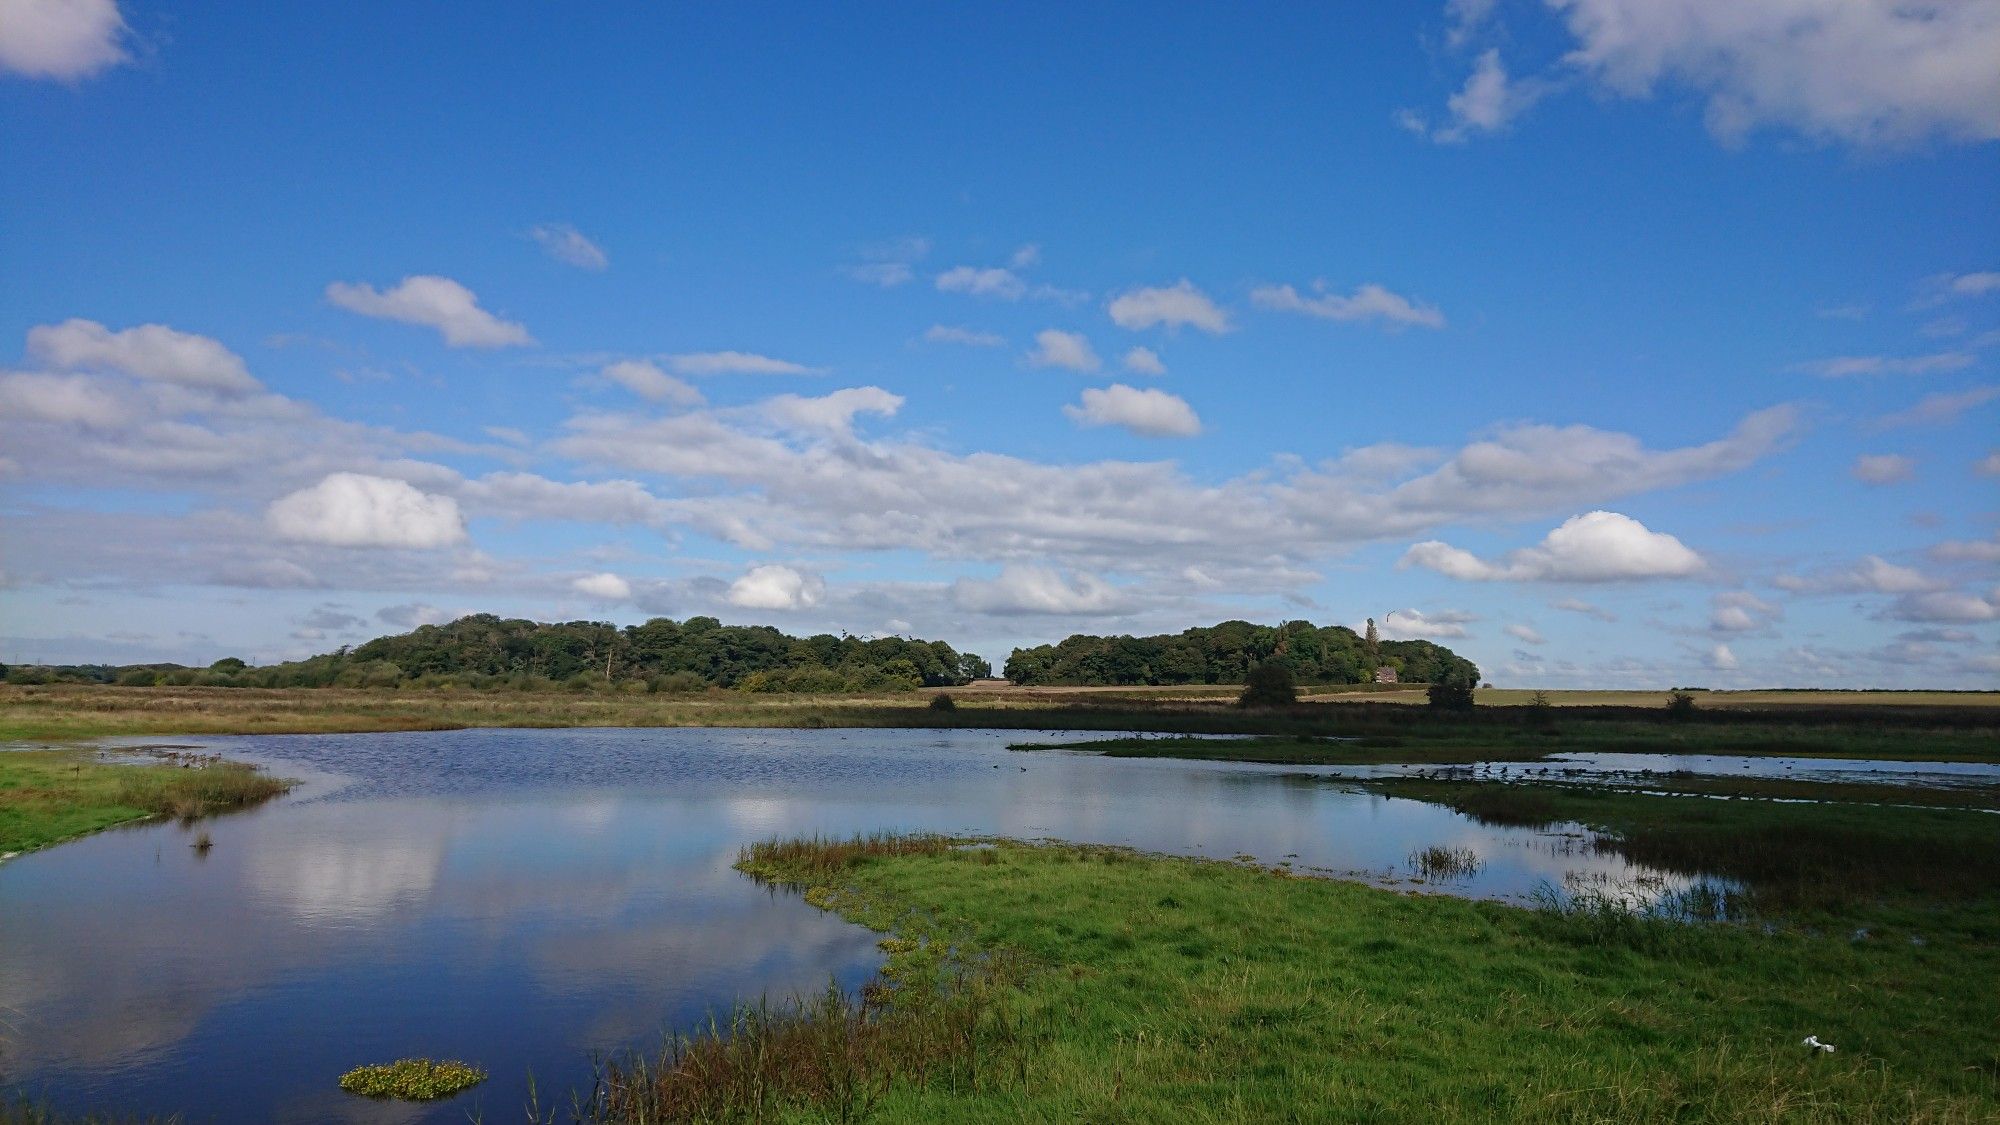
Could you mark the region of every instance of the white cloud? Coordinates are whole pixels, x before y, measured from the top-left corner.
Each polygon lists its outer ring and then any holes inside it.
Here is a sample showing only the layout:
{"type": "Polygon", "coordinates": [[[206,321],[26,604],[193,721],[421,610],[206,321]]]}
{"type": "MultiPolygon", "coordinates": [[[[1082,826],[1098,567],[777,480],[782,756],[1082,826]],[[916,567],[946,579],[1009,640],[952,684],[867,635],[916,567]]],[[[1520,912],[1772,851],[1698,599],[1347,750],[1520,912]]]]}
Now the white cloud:
{"type": "Polygon", "coordinates": [[[1208,296],[1184,278],[1172,287],[1135,288],[1113,298],[1108,305],[1109,316],[1119,326],[1133,331],[1161,325],[1170,329],[1190,326],[1212,334],[1228,333],[1232,327],[1227,313],[1216,305],[1208,296]]]}
{"type": "Polygon", "coordinates": [[[2000,291],[2000,272],[1985,271],[1946,276],[1940,279],[1942,290],[1952,296],[1961,297],[1975,297],[2000,291]]]}
{"type": "Polygon", "coordinates": [[[885,288],[893,288],[907,283],[915,278],[914,264],[929,254],[932,245],[929,239],[915,236],[906,236],[861,248],[863,262],[845,267],[845,272],[854,279],[885,288]]]}
{"type": "Polygon", "coordinates": [[[935,280],[935,286],[939,291],[960,293],[1009,301],[1020,300],[1028,291],[1027,283],[1011,270],[997,267],[989,268],[959,266],[940,273],[935,280]]]}
{"type": "Polygon", "coordinates": [[[1765,629],[1782,616],[1782,608],[1745,591],[1727,591],[1715,595],[1711,600],[1711,615],[1709,629],[1719,633],[1740,633],[1765,629]]]}
{"type": "Polygon", "coordinates": [[[114,429],[135,419],[135,411],[128,403],[88,376],[35,373],[0,373],[0,413],[16,418],[63,424],[73,424],[98,429],[114,429]]]}
{"type": "Polygon", "coordinates": [[[806,397],[788,394],[772,397],[763,404],[764,411],[779,424],[805,429],[844,433],[850,431],[854,416],[860,412],[892,417],[904,403],[904,398],[874,386],[842,389],[820,397],[806,397]]]}
{"type": "Polygon", "coordinates": [[[1505,633],[1531,645],[1542,645],[1546,643],[1546,639],[1540,632],[1530,625],[1518,623],[1509,623],[1502,628],[1505,633]]]}
{"type": "Polygon", "coordinates": [[[1904,483],[1913,479],[1915,474],[1915,461],[1907,456],[1888,454],[1858,456],[1850,468],[1850,476],[1863,483],[1876,486],[1904,483]]]}
{"type": "Polygon", "coordinates": [[[568,265],[591,271],[602,271],[608,267],[608,257],[600,247],[572,226],[560,223],[537,224],[529,230],[530,235],[551,258],[568,265]]]}
{"type": "Polygon", "coordinates": [[[417,602],[392,605],[378,609],[374,616],[383,624],[409,629],[424,625],[444,623],[453,619],[453,614],[426,603],[417,602]]]}
{"type": "Polygon", "coordinates": [[[1975,141],[2000,137],[2000,14],[1992,4],[1934,0],[1793,0],[1787,3],[1738,4],[1731,0],[1553,0],[1578,43],[1565,62],[1619,94],[1642,98],[1668,82],[1705,95],[1709,128],[1729,142],[1760,126],[1786,127],[1813,137],[1865,144],[1908,144],[1932,135],[1975,141]]]}
{"type": "Polygon", "coordinates": [[[1463,638],[1468,635],[1465,625],[1478,620],[1474,615],[1458,611],[1443,611],[1428,615],[1416,609],[1391,610],[1382,621],[1380,631],[1383,637],[1394,640],[1463,638]]]}
{"type": "Polygon", "coordinates": [[[1927,552],[1931,558],[1944,562],[1963,562],[2000,563],[2000,532],[1993,537],[1985,540],[1961,541],[1948,541],[1936,544],[1927,552]]]}
{"type": "Polygon", "coordinates": [[[1909,408],[1879,417],[1874,424],[1875,429],[1948,424],[1954,422],[1962,415],[2000,397],[2000,385],[1973,388],[1962,392],[1942,392],[1928,395],[1909,408]]]}
{"type": "Polygon", "coordinates": [[[1004,338],[995,333],[954,326],[932,325],[924,334],[923,339],[931,343],[944,343],[978,347],[998,347],[1005,344],[1004,338]]]}
{"type": "Polygon", "coordinates": [[[1976,357],[1964,351],[1948,351],[1912,356],[1863,355],[1859,356],[1841,356],[1811,361],[1795,365],[1793,369],[1831,378],[1890,374],[1917,375],[1963,370],[1976,362],[1976,357]]]}
{"type": "Polygon", "coordinates": [[[466,540],[464,522],[455,499],[424,493],[404,481],[350,472],[330,473],[318,484],[281,497],[267,508],[267,523],[280,538],[346,547],[438,548],[466,540]]]}
{"type": "Polygon", "coordinates": [[[1738,659],[1728,645],[1718,643],[1712,647],[1705,659],[1705,663],[1710,669],[1720,671],[1729,671],[1737,669],[1739,665],[1738,659]]]}
{"type": "Polygon", "coordinates": [[[1157,353],[1146,347],[1138,346],[1127,351],[1121,362],[1124,369],[1137,374],[1156,376],[1164,376],[1168,371],[1157,353]]]}
{"type": "Polygon", "coordinates": [[[26,346],[29,355],[54,367],[70,370],[115,371],[132,377],[225,393],[244,393],[262,389],[241,358],[213,338],[177,331],[164,325],[147,324],[115,332],[96,322],[74,317],[57,325],[42,325],[29,329],[26,346]]]}
{"type": "Polygon", "coordinates": [[[615,573],[601,572],[578,577],[571,583],[573,590],[601,601],[618,602],[629,600],[632,595],[632,588],[629,582],[615,573]]]}
{"type": "Polygon", "coordinates": [[[1566,598],[1550,603],[1551,607],[1562,611],[1576,613],[1604,622],[1617,622],[1617,615],[1601,607],[1577,598],[1566,598]]]}
{"type": "Polygon", "coordinates": [[[1037,333],[1035,337],[1036,347],[1026,355],[1026,361],[1033,367],[1058,367],[1082,373],[1094,372],[1100,368],[1101,362],[1086,337],[1079,333],[1067,332],[1051,328],[1037,333]]]}
{"type": "Polygon", "coordinates": [[[753,567],[729,587],[726,598],[729,603],[742,608],[776,610],[791,610],[811,607],[819,602],[825,594],[825,583],[819,576],[797,570],[789,566],[770,564],[753,567]]]}
{"type": "Polygon", "coordinates": [[[1464,85],[1446,100],[1451,123],[1430,130],[1431,139],[1443,143],[1458,143],[1477,133],[1489,133],[1501,130],[1540,99],[1547,90],[1541,82],[1512,82],[1496,49],[1488,49],[1477,57],[1464,85]]]}
{"type": "Polygon", "coordinates": [[[1254,303],[1273,310],[1302,313],[1324,319],[1346,322],[1377,320],[1392,328],[1415,326],[1437,329],[1443,328],[1446,322],[1442,312],[1434,306],[1415,302],[1374,283],[1362,284],[1350,297],[1329,293],[1327,284],[1323,280],[1314,282],[1315,297],[1302,296],[1292,285],[1264,286],[1252,290],[1251,298],[1254,303]]]}
{"type": "Polygon", "coordinates": [[[624,360],[607,365],[600,373],[606,378],[649,400],[683,406],[698,405],[704,401],[702,394],[690,384],[663,371],[653,363],[641,360],[624,360]]]}
{"type": "Polygon", "coordinates": [[[1943,584],[1912,568],[1890,563],[1876,555],[1868,555],[1852,565],[1802,576],[1782,575],[1772,581],[1774,586],[1797,593],[1814,594],[1870,592],[1889,594],[1919,593],[1940,590],[1943,584]]]}
{"type": "Polygon", "coordinates": [[[1706,561],[1671,535],[1651,531],[1638,521],[1615,512],[1595,511],[1567,519],[1536,546],[1511,552],[1502,563],[1487,562],[1463,550],[1435,540],[1413,545],[1405,554],[1398,567],[1421,566],[1460,580],[1489,581],[1564,581],[1591,582],[1690,577],[1705,571],[1706,561]]]}
{"type": "Polygon", "coordinates": [[[1115,425],[1145,436],[1193,437],[1201,433],[1201,422],[1186,400],[1162,390],[1134,388],[1124,384],[1114,384],[1104,389],[1091,388],[1083,391],[1080,405],[1065,405],[1064,413],[1078,424],[1088,426],[1115,425]]]}
{"type": "Polygon", "coordinates": [[[1041,250],[1039,245],[1030,243],[1020,247],[1009,257],[1009,266],[1015,269],[1027,269],[1039,264],[1041,257],[1041,250]]]}
{"type": "Polygon", "coordinates": [[[366,316],[389,319],[438,329],[449,346],[488,348],[531,345],[535,342],[521,324],[501,320],[479,306],[474,293],[453,279],[432,275],[416,275],[405,278],[392,289],[378,292],[372,285],[335,282],[326,286],[325,295],[336,306],[366,316]]]}
{"type": "Polygon", "coordinates": [[[968,612],[1001,616],[1028,615],[1112,615],[1126,612],[1132,605],[1120,590],[1092,574],[1082,573],[1068,575],[1049,567],[1029,565],[1009,565],[995,579],[958,579],[951,588],[952,602],[968,612]]]}
{"type": "Polygon", "coordinates": [[[812,375],[824,373],[824,368],[807,366],[758,354],[733,351],[679,354],[666,357],[670,366],[680,374],[699,376],[730,374],[784,375],[812,375]]]}
{"type": "Polygon", "coordinates": [[[115,0],[0,0],[0,68],[33,78],[50,78],[65,81],[86,78],[130,59],[125,43],[129,30],[115,0]]]}
{"type": "Polygon", "coordinates": [[[1976,623],[2000,620],[2000,588],[1984,596],[1953,590],[1906,594],[1896,600],[1886,612],[1886,616],[1898,620],[1932,623],[1976,623]]]}
{"type": "Polygon", "coordinates": [[[1974,464],[1974,473],[1985,476],[2000,476],[2000,450],[1996,450],[1989,453],[1974,464]]]}

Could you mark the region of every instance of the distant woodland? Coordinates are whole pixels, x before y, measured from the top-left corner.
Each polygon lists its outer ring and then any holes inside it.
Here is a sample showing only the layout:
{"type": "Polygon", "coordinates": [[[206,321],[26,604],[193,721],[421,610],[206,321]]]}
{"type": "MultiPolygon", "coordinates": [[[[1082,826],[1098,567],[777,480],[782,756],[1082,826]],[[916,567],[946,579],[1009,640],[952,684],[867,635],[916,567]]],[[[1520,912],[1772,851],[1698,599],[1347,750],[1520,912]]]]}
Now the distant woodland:
{"type": "MultiPolygon", "coordinates": [[[[604,622],[543,623],[482,613],[301,660],[259,667],[231,657],[201,669],[174,664],[15,666],[3,670],[10,684],[77,682],[134,686],[333,687],[460,687],[487,690],[594,690],[701,691],[711,687],[756,692],[877,692],[960,685],[993,675],[988,661],[939,641],[823,634],[796,638],[769,626],[725,625],[713,617],[659,618],[624,628],[604,622]]],[[[1391,667],[1403,681],[1471,683],[1478,668],[1444,648],[1424,641],[1371,641],[1344,627],[1291,622],[1274,627],[1234,621],[1154,638],[1073,636],[1058,644],[1016,650],[1005,667],[1007,677],[1023,684],[1089,685],[1238,684],[1258,662],[1281,661],[1304,684],[1352,684],[1372,679],[1377,667],[1391,667]]]]}
{"type": "Polygon", "coordinates": [[[1478,666],[1429,640],[1383,641],[1364,636],[1345,626],[1316,626],[1306,621],[1290,621],[1274,627],[1237,620],[1169,635],[1143,637],[1074,635],[1057,644],[1016,650],[1005,664],[1005,677],[1021,684],[1128,685],[1241,684],[1250,668],[1267,661],[1282,663],[1301,684],[1354,684],[1372,681],[1380,667],[1391,668],[1401,682],[1472,684],[1478,682],[1478,666]]]}

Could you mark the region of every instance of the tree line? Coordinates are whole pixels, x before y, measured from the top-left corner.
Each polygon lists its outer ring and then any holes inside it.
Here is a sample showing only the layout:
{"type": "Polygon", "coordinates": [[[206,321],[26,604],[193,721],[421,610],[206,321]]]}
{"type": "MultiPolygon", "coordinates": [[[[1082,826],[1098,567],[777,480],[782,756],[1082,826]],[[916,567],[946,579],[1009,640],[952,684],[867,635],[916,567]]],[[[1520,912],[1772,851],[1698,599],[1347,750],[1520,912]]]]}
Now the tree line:
{"type": "Polygon", "coordinates": [[[123,684],[272,687],[430,687],[450,685],[486,689],[548,690],[552,688],[695,691],[714,687],[773,692],[863,692],[959,685],[991,675],[990,663],[972,653],[959,653],[943,641],[823,634],[796,638],[769,626],[727,626],[714,617],[657,618],[624,629],[607,622],[579,621],[548,623],[478,614],[301,660],[256,667],[231,657],[201,670],[172,664],[14,667],[5,671],[9,683],[86,682],[123,684]]]}
{"type": "Polygon", "coordinates": [[[1074,635],[1058,643],[1014,650],[1004,666],[1005,677],[1021,684],[1072,685],[1122,685],[1243,684],[1253,668],[1270,661],[1285,666],[1300,684],[1354,684],[1372,681],[1381,667],[1391,668],[1401,682],[1474,684],[1479,678],[1477,666],[1449,649],[1425,640],[1383,641],[1376,637],[1371,623],[1367,638],[1344,626],[1317,626],[1302,620],[1268,626],[1235,620],[1172,634],[1141,637],[1074,635]]]}

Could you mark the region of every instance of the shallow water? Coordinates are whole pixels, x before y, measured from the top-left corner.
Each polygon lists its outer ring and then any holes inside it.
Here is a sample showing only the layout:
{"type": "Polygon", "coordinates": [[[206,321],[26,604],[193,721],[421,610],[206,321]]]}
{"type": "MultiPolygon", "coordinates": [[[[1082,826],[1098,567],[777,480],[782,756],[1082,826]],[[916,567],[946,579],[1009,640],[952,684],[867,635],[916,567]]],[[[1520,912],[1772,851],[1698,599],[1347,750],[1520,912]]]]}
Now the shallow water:
{"type": "Polygon", "coordinates": [[[1690,883],[1595,853],[1585,833],[1485,827],[1445,808],[1357,792],[1322,770],[1006,751],[1008,741],[1101,737],[1039,732],[668,729],[438,732],[181,740],[260,762],[308,784],[261,809],[204,822],[213,850],[189,847],[195,831],[163,823],[116,830],[0,865],[0,1076],[71,1110],[186,1112],[191,1122],[462,1121],[475,1105],[496,1121],[519,1114],[531,1070],[546,1093],[588,1084],[590,1055],[646,1045],[738,1000],[861,984],[879,963],[874,934],[753,883],[730,868],[739,845],[770,835],[899,829],[1059,838],[1214,857],[1247,856],[1409,888],[1518,900],[1547,885],[1684,887],[1690,883]],[[364,1101],[338,1092],[336,1077],[351,1066],[415,1054],[467,1059],[495,1076],[472,1094],[430,1108],[364,1101]],[[1432,845],[1471,849],[1479,871],[1454,883],[1412,883],[1410,853],[1432,845]]]}

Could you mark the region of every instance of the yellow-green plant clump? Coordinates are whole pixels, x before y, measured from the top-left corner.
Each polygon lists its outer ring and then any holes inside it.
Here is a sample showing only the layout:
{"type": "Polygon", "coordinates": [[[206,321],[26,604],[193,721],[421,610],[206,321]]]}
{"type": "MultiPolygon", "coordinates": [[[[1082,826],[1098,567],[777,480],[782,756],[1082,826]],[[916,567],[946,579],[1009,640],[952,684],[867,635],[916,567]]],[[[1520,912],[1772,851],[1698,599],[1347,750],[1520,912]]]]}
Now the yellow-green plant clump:
{"type": "Polygon", "coordinates": [[[339,1084],[343,1090],[366,1097],[424,1101],[451,1097],[485,1080],[489,1076],[484,1070],[459,1061],[440,1061],[424,1058],[407,1058],[392,1063],[357,1067],[341,1076],[339,1084]]]}

